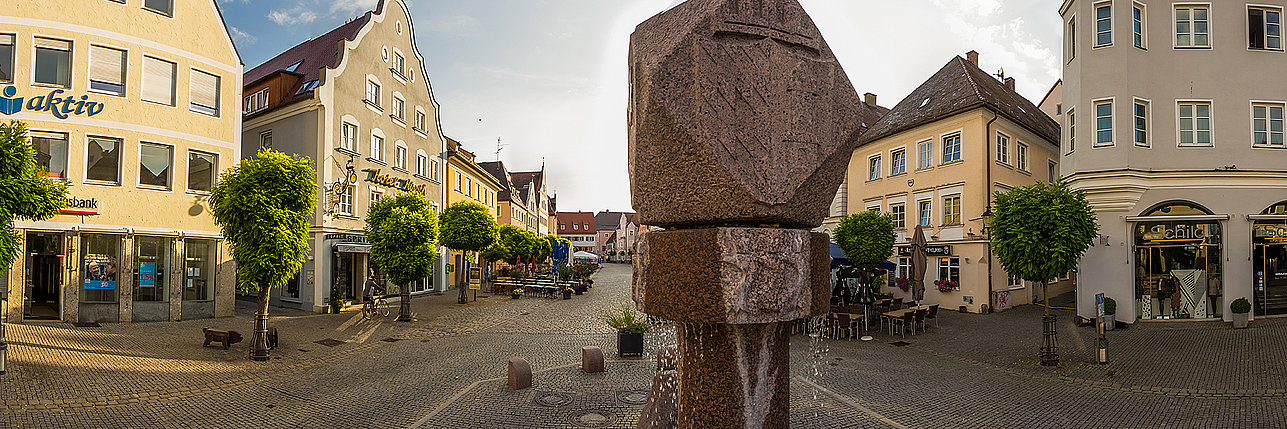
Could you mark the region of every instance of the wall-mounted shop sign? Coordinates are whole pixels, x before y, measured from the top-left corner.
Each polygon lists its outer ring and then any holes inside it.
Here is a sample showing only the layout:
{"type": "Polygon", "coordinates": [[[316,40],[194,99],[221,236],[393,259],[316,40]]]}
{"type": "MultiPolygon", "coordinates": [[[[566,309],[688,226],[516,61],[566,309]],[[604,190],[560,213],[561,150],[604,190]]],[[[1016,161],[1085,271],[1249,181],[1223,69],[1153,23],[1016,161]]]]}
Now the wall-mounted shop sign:
{"type": "MultiPolygon", "coordinates": [[[[938,246],[925,246],[925,252],[927,256],[947,256],[952,254],[952,246],[948,245],[942,245],[938,246]]],[[[905,247],[898,247],[898,252],[899,256],[912,256],[912,249],[909,245],[905,247]]]]}
{"type": "Polygon", "coordinates": [[[416,192],[421,194],[425,194],[425,189],[426,185],[420,183],[419,185],[412,183],[410,179],[399,178],[385,174],[381,174],[381,169],[368,169],[361,170],[367,173],[366,181],[387,187],[409,192],[416,192]]]}
{"type": "Polygon", "coordinates": [[[370,244],[364,235],[343,233],[324,234],[324,240],[333,240],[346,243],[370,244]]]}
{"type": "Polygon", "coordinates": [[[1148,242],[1180,242],[1218,244],[1218,224],[1161,223],[1161,224],[1140,225],[1139,229],[1145,229],[1141,237],[1148,242]]]}
{"type": "Polygon", "coordinates": [[[63,214],[84,215],[96,215],[100,214],[99,209],[99,202],[94,198],[84,199],[72,196],[65,196],[65,206],[58,211],[63,214]]]}
{"type": "Polygon", "coordinates": [[[65,119],[72,115],[94,116],[103,110],[105,104],[89,100],[89,95],[81,95],[78,99],[75,95],[61,96],[64,90],[60,89],[53,90],[46,95],[39,95],[28,98],[24,104],[24,97],[15,97],[17,90],[14,86],[7,86],[2,91],[3,95],[0,99],[0,113],[7,115],[13,115],[23,110],[48,112],[60,119],[65,119]]]}
{"type": "Polygon", "coordinates": [[[1280,239],[1287,240],[1287,224],[1256,224],[1253,228],[1253,237],[1260,239],[1280,239]]]}

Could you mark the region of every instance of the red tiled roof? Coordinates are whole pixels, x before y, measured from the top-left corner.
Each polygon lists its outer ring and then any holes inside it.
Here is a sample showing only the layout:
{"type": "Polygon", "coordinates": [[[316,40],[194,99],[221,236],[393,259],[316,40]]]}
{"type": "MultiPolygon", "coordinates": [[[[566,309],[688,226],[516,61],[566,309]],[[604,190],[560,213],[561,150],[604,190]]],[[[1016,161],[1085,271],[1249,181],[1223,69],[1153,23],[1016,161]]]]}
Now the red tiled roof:
{"type": "Polygon", "coordinates": [[[594,212],[557,212],[557,234],[594,234],[595,216],[594,212]],[[571,229],[573,224],[582,225],[575,230],[571,229]]]}
{"type": "Polygon", "coordinates": [[[363,15],[330,31],[325,34],[299,44],[293,47],[244,73],[243,82],[245,86],[249,86],[259,80],[285,70],[296,63],[301,63],[295,69],[295,73],[303,76],[296,87],[291,89],[289,93],[293,95],[301,84],[319,79],[321,68],[336,68],[342,59],[342,41],[355,39],[358,32],[370,19],[372,12],[368,12],[363,15]]]}

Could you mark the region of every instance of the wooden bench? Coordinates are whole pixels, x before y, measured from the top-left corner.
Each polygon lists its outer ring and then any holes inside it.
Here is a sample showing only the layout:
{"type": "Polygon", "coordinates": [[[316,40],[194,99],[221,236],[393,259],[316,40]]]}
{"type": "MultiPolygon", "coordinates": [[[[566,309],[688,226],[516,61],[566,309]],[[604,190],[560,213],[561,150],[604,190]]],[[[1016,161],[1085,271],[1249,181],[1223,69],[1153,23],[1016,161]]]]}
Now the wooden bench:
{"type": "Polygon", "coordinates": [[[203,348],[209,345],[213,342],[222,342],[224,350],[228,349],[230,344],[234,344],[243,340],[242,335],[235,331],[229,331],[215,330],[207,328],[203,328],[203,333],[205,337],[203,348]]]}

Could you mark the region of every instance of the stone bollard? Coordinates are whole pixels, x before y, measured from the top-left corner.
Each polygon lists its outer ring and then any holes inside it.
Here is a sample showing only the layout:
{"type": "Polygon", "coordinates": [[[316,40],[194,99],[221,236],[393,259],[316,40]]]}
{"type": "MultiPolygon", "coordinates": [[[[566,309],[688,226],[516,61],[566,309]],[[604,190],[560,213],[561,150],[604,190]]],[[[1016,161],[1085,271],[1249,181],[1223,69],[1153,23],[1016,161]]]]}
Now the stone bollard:
{"type": "Polygon", "coordinates": [[[524,359],[517,357],[511,357],[508,361],[508,385],[511,390],[521,390],[530,387],[532,383],[532,372],[530,364],[524,359]]]}
{"type": "Polygon", "coordinates": [[[829,302],[829,236],[808,230],[821,224],[864,128],[859,108],[862,102],[815,25],[796,0],[688,0],[639,24],[630,39],[629,161],[632,201],[642,224],[668,229],[642,235],[634,262],[633,299],[642,312],[677,322],[678,427],[779,428],[789,424],[789,322],[826,313],[829,302]]]}
{"type": "Polygon", "coordinates": [[[604,372],[605,368],[605,360],[601,348],[594,346],[586,346],[582,348],[582,370],[587,373],[595,373],[604,372]]]}
{"type": "Polygon", "coordinates": [[[636,429],[669,429],[678,427],[678,400],[677,396],[679,376],[677,370],[670,369],[660,371],[655,375],[646,405],[641,412],[636,429]]]}

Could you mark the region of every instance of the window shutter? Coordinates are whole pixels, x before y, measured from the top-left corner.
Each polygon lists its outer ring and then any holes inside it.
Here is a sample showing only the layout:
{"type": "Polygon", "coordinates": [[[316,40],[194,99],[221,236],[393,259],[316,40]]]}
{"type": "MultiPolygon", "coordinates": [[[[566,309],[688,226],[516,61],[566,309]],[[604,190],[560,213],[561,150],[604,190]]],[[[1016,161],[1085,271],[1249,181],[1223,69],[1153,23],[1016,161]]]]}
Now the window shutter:
{"type": "Polygon", "coordinates": [[[142,95],[143,100],[170,105],[174,105],[174,85],[176,65],[173,63],[149,57],[144,57],[143,64],[142,95]]]}
{"type": "Polygon", "coordinates": [[[62,50],[67,51],[71,51],[71,42],[69,41],[35,37],[35,47],[40,48],[45,48],[62,50]]]}
{"type": "Polygon", "coordinates": [[[0,45],[10,45],[14,44],[14,35],[10,34],[0,34],[0,45]]]}
{"type": "Polygon", "coordinates": [[[90,62],[89,79],[123,86],[124,64],[126,53],[121,50],[97,46],[90,46],[90,62]]]}
{"type": "Polygon", "coordinates": [[[193,69],[191,71],[190,94],[191,103],[218,110],[219,77],[208,73],[193,69]]]}

